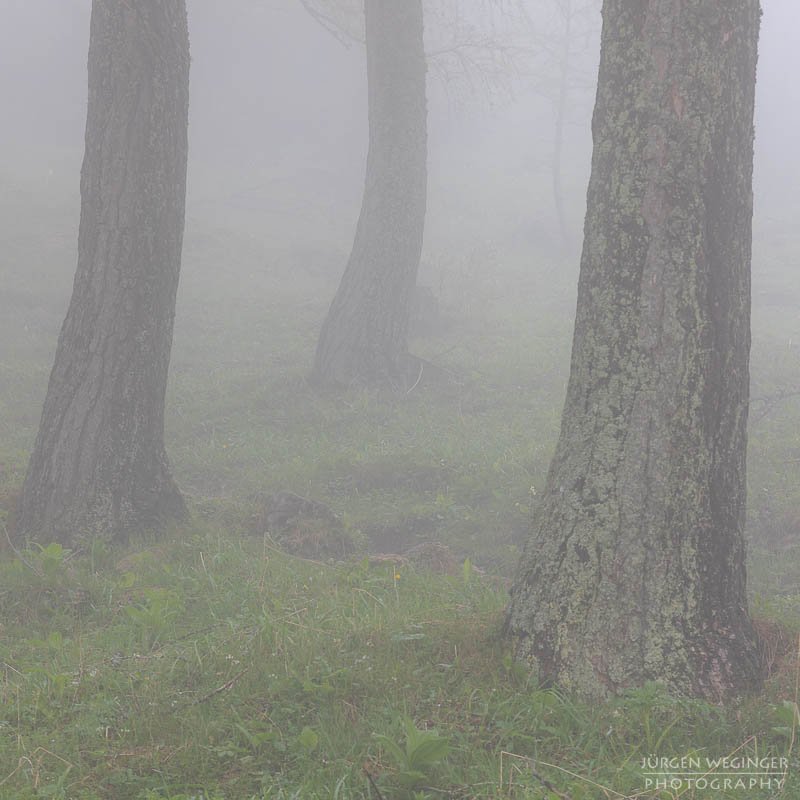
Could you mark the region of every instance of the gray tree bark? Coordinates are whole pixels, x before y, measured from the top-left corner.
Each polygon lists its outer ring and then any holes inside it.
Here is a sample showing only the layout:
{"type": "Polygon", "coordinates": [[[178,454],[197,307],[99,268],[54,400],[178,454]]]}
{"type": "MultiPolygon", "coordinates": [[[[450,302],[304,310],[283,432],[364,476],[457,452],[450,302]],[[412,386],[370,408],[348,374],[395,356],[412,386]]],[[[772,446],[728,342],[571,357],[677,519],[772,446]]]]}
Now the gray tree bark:
{"type": "Polygon", "coordinates": [[[673,691],[719,701],[757,686],[761,671],[758,650],[747,610],[744,537],[746,428],[747,424],[754,86],[760,10],[758,0],[605,0],[603,11],[602,53],[593,125],[594,145],[570,375],[559,442],[512,591],[506,619],[518,659],[528,662],[540,676],[588,696],[603,696],[648,680],[664,681],[673,691]]]}
{"type": "Polygon", "coordinates": [[[111,535],[184,514],[184,503],[170,475],[164,448],[164,404],[183,236],[187,153],[189,48],[185,0],[93,0],[88,65],[88,109],[82,174],[78,262],[71,301],[60,335],[38,433],[23,487],[19,531],[37,539],[69,543],[99,535],[111,535]]]}
{"type": "Polygon", "coordinates": [[[415,286],[421,252],[426,206],[427,168],[427,135],[422,0],[366,0],[365,7],[370,139],[363,200],[352,251],[342,279],[320,333],[312,376],[319,384],[336,385],[406,382],[408,373],[407,341],[411,298],[415,286]]]}

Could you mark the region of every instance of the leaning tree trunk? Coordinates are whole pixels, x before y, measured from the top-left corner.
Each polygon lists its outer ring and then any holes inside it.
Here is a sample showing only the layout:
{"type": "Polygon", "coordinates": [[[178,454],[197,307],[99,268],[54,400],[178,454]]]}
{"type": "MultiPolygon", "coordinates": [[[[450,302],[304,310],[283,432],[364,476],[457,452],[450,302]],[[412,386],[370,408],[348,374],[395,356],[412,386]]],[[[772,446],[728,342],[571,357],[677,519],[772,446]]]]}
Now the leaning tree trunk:
{"type": "Polygon", "coordinates": [[[341,282],[320,333],[312,377],[323,384],[404,382],[408,370],[407,343],[410,308],[421,252],[426,204],[426,133],[425,62],[421,0],[365,0],[370,139],[362,206],[351,255],[341,282]]]}
{"type": "Polygon", "coordinates": [[[758,0],[605,0],[598,93],[593,122],[594,147],[570,375],[560,437],[531,535],[516,577],[506,619],[518,659],[529,662],[539,675],[585,695],[602,696],[651,679],[665,682],[672,690],[718,701],[758,685],[760,660],[746,605],[744,523],[748,380],[754,81],[760,10],[758,0]]]}
{"type": "Polygon", "coordinates": [[[100,534],[109,535],[183,514],[183,501],[170,475],[164,448],[164,403],[183,235],[187,150],[189,48],[185,0],[93,0],[88,65],[88,109],[81,186],[81,212],[77,268],[70,306],[60,335],[39,430],[24,483],[19,531],[36,538],[67,543],[100,534]]]}

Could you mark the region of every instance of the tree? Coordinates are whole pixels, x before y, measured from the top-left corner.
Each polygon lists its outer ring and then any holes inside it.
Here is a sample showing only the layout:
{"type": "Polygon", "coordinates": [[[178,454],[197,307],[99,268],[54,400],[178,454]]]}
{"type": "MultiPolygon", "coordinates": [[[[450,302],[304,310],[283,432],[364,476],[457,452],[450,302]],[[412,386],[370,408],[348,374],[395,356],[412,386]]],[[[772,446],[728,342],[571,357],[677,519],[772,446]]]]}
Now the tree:
{"type": "Polygon", "coordinates": [[[560,436],[530,536],[513,585],[505,623],[518,659],[530,664],[539,675],[585,695],[602,696],[648,680],[661,680],[674,691],[718,701],[758,685],[760,670],[758,650],[746,607],[744,523],[748,376],[754,82],[760,10],[758,0],[655,0],[649,3],[605,0],[598,90],[593,122],[594,144],[570,374],[560,436]]]}
{"type": "Polygon", "coordinates": [[[185,0],[136,0],[93,0],[88,63],[88,108],[81,185],[81,210],[77,268],[71,301],[59,338],[38,434],[23,486],[19,532],[68,543],[86,536],[107,535],[181,515],[185,507],[168,469],[164,446],[164,403],[183,235],[187,154],[189,50],[185,0]]]}
{"type": "Polygon", "coordinates": [[[314,380],[322,384],[406,382],[408,371],[407,341],[410,306],[421,254],[426,206],[427,166],[427,125],[422,0],[398,3],[391,0],[365,0],[365,14],[370,138],[363,201],[353,246],[345,272],[320,333],[313,371],[314,380]]]}
{"type": "Polygon", "coordinates": [[[410,311],[422,247],[427,189],[427,115],[425,95],[426,61],[446,85],[489,91],[505,83],[521,51],[510,40],[494,37],[498,12],[511,30],[526,19],[521,0],[410,0],[401,4],[383,0],[300,0],[311,16],[341,41],[366,41],[370,139],[362,207],[352,251],[343,277],[319,336],[312,378],[322,385],[377,384],[402,385],[421,376],[407,350],[410,311]],[[423,17],[435,20],[433,27],[441,39],[426,52],[423,39],[423,17]]]}

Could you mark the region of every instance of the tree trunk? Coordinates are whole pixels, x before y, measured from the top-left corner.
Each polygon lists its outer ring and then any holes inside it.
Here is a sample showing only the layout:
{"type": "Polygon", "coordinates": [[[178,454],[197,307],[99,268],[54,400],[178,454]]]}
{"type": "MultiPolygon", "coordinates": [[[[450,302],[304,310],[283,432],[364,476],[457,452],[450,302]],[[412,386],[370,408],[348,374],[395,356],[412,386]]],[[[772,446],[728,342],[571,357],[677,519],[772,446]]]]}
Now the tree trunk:
{"type": "Polygon", "coordinates": [[[333,385],[406,381],[408,367],[407,344],[411,296],[415,286],[422,244],[426,203],[426,133],[425,62],[421,0],[365,0],[370,139],[362,206],[350,259],[318,340],[313,376],[319,383],[333,385]]]}
{"type": "Polygon", "coordinates": [[[38,539],[70,542],[98,535],[112,535],[134,527],[149,526],[184,512],[183,501],[170,475],[164,449],[164,404],[183,236],[187,150],[189,49],[185,0],[93,0],[88,65],[88,109],[81,186],[81,212],[77,268],[71,301],[60,335],[36,443],[24,482],[19,531],[38,539]]]}
{"type": "Polygon", "coordinates": [[[754,80],[760,11],[758,0],[653,0],[647,3],[605,0],[602,51],[593,127],[594,145],[570,375],[560,437],[531,534],[514,583],[506,620],[518,659],[529,662],[539,675],[587,696],[601,696],[650,680],[664,681],[673,691],[717,701],[758,686],[760,659],[746,607],[744,526],[746,429],[748,384],[754,80]]]}

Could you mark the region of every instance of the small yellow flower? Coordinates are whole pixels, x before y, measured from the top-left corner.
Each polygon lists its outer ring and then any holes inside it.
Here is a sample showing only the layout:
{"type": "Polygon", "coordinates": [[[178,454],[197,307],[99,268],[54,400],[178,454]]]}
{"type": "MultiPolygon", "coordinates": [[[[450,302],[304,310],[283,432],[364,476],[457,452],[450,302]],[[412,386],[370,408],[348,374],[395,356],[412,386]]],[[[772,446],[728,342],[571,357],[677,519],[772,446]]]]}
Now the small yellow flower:
{"type": "Polygon", "coordinates": [[[401,575],[399,574],[395,574],[395,579],[400,579],[401,575]]]}

